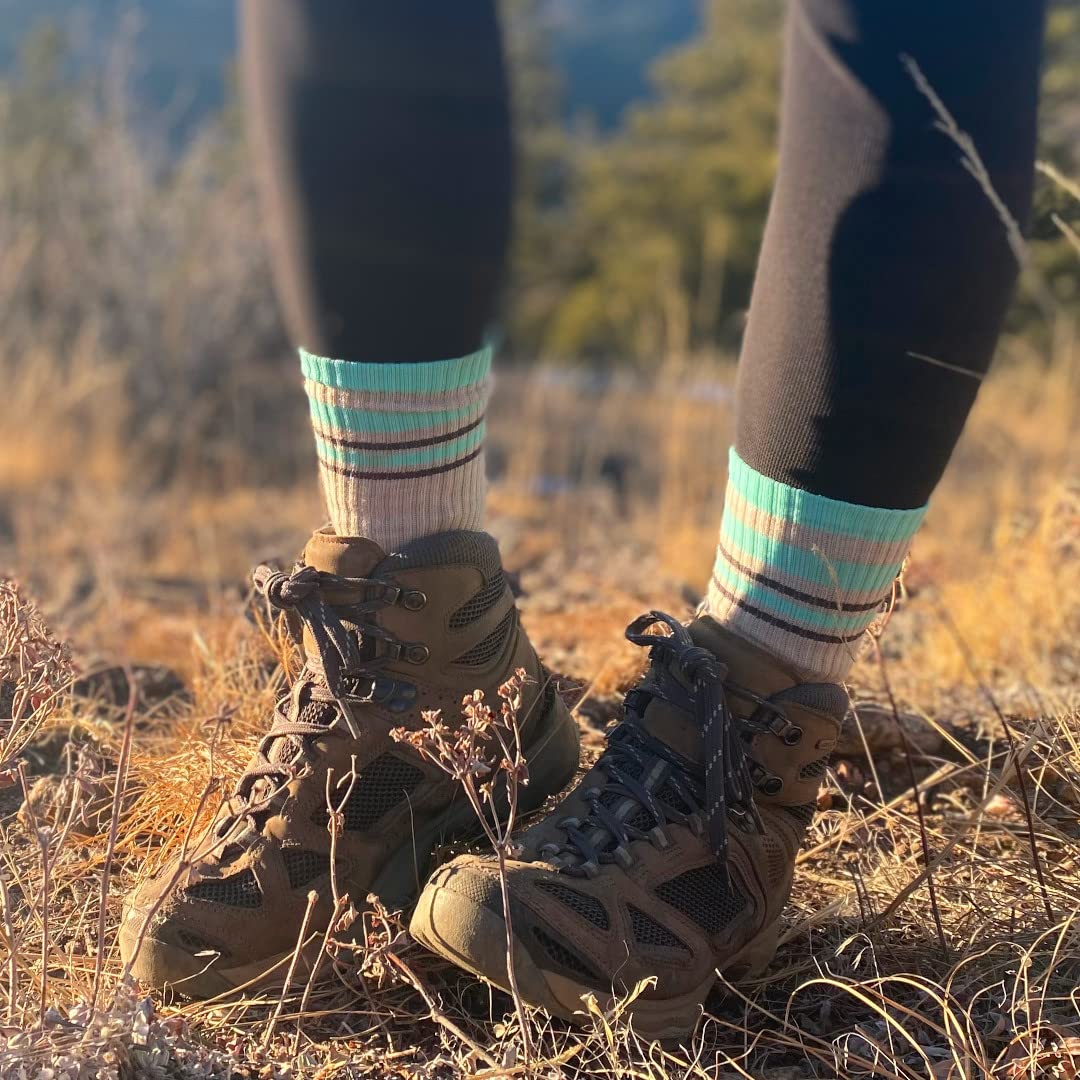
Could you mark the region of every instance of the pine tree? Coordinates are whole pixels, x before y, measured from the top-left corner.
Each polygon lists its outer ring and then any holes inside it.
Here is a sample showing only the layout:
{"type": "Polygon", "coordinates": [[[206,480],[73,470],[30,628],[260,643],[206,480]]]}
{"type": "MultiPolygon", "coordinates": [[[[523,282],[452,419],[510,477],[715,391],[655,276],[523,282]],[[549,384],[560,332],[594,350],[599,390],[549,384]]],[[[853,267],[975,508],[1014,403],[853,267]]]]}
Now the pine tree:
{"type": "Polygon", "coordinates": [[[701,35],[658,61],[652,73],[657,99],[630,109],[621,135],[586,152],[580,179],[579,235],[585,269],[560,306],[547,343],[562,352],[619,350],[637,355],[704,346],[723,340],[736,314],[746,306],[774,172],[782,6],[780,0],[708,0],[701,35]]]}

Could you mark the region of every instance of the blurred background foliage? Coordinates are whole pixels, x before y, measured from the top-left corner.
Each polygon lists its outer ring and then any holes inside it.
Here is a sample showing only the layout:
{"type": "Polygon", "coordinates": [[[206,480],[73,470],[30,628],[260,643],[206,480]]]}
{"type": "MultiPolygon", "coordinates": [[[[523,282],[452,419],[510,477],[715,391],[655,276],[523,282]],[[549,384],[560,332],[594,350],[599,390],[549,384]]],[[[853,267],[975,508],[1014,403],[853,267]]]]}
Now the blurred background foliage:
{"type": "MultiPolygon", "coordinates": [[[[160,0],[146,19],[117,0],[97,0],[93,33],[71,21],[80,5],[59,0],[8,0],[0,43],[0,362],[19,379],[45,354],[72,372],[83,364],[80,386],[117,380],[116,409],[125,408],[126,431],[169,442],[160,470],[187,453],[214,466],[218,436],[258,446],[264,420],[303,406],[280,389],[293,372],[290,348],[274,306],[232,69],[235,38],[224,0],[160,0]],[[176,445],[175,414],[182,408],[188,444],[176,445]],[[203,58],[180,79],[178,64],[194,50],[203,58]]],[[[622,0],[501,0],[512,74],[519,155],[516,240],[506,298],[504,359],[630,367],[695,352],[735,357],[775,166],[782,0],[622,0]]],[[[1044,318],[1048,302],[1067,310],[1080,294],[1075,253],[1060,225],[1079,227],[1077,205],[1058,184],[1040,179],[1033,241],[1034,281],[1017,299],[1011,326],[1023,332],[1022,356],[1039,357],[1056,321],[1044,318]]],[[[1069,177],[1080,176],[1080,9],[1074,0],[1053,0],[1044,77],[1040,155],[1069,177]]]]}

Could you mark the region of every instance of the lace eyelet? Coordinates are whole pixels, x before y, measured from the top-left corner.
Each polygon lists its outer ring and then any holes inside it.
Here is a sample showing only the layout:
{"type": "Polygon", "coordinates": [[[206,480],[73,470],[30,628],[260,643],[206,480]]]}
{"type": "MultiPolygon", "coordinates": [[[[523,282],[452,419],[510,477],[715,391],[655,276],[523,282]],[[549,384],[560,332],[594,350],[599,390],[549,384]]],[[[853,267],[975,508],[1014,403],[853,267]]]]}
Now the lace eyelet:
{"type": "Polygon", "coordinates": [[[420,644],[408,645],[404,652],[405,659],[409,662],[416,665],[423,664],[429,659],[430,651],[427,646],[420,644]]]}
{"type": "Polygon", "coordinates": [[[427,597],[425,593],[419,590],[411,590],[404,593],[401,598],[401,605],[406,609],[410,611],[418,611],[423,609],[427,603],[427,597]]]}
{"type": "Polygon", "coordinates": [[[784,733],[781,740],[788,746],[795,746],[802,740],[803,734],[802,728],[792,724],[784,733]]]}
{"type": "Polygon", "coordinates": [[[782,778],[777,776],[768,776],[760,785],[760,789],[766,796],[773,796],[777,795],[783,790],[784,782],[782,778]]]}

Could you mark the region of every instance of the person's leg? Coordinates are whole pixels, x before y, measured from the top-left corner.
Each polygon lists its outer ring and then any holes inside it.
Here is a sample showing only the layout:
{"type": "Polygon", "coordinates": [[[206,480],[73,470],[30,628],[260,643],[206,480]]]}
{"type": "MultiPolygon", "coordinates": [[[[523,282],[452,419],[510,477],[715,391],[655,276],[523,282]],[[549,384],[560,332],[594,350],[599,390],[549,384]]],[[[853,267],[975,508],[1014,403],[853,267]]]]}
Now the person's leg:
{"type": "Polygon", "coordinates": [[[1043,21],[1041,0],[909,0],[804,0],[792,6],[788,32],[779,171],[756,280],[739,374],[736,433],[724,518],[706,609],[718,620],[811,674],[840,679],[850,667],[852,648],[887,596],[989,365],[1019,266],[1007,225],[917,84],[912,64],[973,143],[991,185],[1014,221],[1025,222],[1032,190],[1039,55],[1043,21]]]}
{"type": "Polygon", "coordinates": [[[483,435],[491,362],[485,339],[494,315],[507,247],[511,198],[511,147],[507,84],[494,0],[456,0],[452,5],[406,0],[373,9],[352,0],[243,0],[243,64],[250,133],[265,200],[276,281],[291,333],[301,355],[328,507],[338,535],[367,537],[387,548],[445,529],[480,527],[484,491],[483,435]]]}
{"type": "MultiPolygon", "coordinates": [[[[887,593],[986,369],[1017,268],[1003,226],[900,60],[908,53],[972,138],[1009,213],[1023,219],[1030,191],[1041,12],[1037,0],[803,0],[792,5],[784,99],[780,169],[750,317],[739,391],[737,436],[718,558],[706,611],[687,626],[655,611],[631,624],[627,637],[651,650],[650,670],[626,698],[624,721],[577,788],[522,838],[523,858],[507,865],[519,988],[528,1000],[570,1017],[586,991],[604,997],[656,977],[630,1008],[638,1034],[672,1036],[691,1028],[719,969],[731,980],[756,973],[771,960],[800,845],[848,702],[840,685],[856,641],[887,593]]],[[[492,860],[463,855],[438,872],[421,895],[410,928],[416,939],[506,988],[500,883],[492,860]]]]}
{"type": "Polygon", "coordinates": [[[315,531],[292,575],[259,567],[255,589],[303,628],[304,666],[281,700],[230,802],[185,867],[175,858],[133,892],[120,933],[120,948],[137,979],[202,997],[247,985],[292,953],[303,925],[317,944],[333,916],[329,868],[336,857],[336,887],[360,909],[373,892],[392,910],[414,899],[432,852],[445,836],[481,831],[455,780],[391,735],[439,710],[448,728],[463,723],[462,701],[478,692],[497,710],[500,688],[522,671],[520,733],[530,772],[518,806],[524,812],[562,788],[578,767],[578,729],[522,629],[495,539],[479,530],[483,490],[482,438],[490,359],[482,343],[494,309],[506,238],[510,191],[508,108],[494,0],[364,3],[359,0],[249,0],[244,7],[245,63],[257,164],[265,184],[279,286],[302,359],[333,527],[315,531]]]}

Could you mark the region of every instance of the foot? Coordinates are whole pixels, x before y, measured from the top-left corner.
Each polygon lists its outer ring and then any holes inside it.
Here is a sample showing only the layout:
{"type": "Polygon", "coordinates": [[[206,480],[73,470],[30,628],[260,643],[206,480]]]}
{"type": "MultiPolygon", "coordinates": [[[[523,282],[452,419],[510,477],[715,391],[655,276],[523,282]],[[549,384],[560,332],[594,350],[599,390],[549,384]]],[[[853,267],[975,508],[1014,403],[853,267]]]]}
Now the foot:
{"type": "MultiPolygon", "coordinates": [[[[608,747],[596,764],[552,813],[520,837],[522,852],[507,865],[515,974],[525,1000],[567,1019],[582,1010],[581,997],[592,992],[603,1006],[653,976],[656,980],[631,1005],[635,1028],[642,1035],[660,1038],[682,1036],[692,1029],[719,970],[732,979],[758,974],[772,958],[782,909],[790,892],[795,857],[813,813],[819,784],[848,703],[846,693],[834,683],[803,683],[771,657],[731,634],[706,615],[685,626],[655,611],[631,624],[626,636],[651,650],[649,672],[626,697],[624,721],[609,735],[608,747]],[[646,633],[653,624],[666,628],[665,637],[646,633]]],[[[438,870],[419,898],[410,926],[411,934],[436,953],[507,990],[504,908],[494,857],[461,856],[438,870]]]]}
{"type": "Polygon", "coordinates": [[[316,953],[332,912],[327,792],[344,817],[336,848],[336,886],[359,909],[373,892],[392,908],[410,904],[425,879],[431,850],[444,837],[479,832],[474,813],[449,778],[407,746],[390,739],[391,729],[417,725],[423,711],[439,709],[448,725],[457,723],[463,697],[479,687],[493,703],[499,686],[520,667],[530,676],[519,718],[531,772],[525,799],[531,808],[568,783],[578,765],[577,729],[521,628],[493,538],[479,532],[451,532],[419,540],[388,556],[369,540],[339,537],[327,529],[315,533],[292,577],[260,567],[255,583],[273,604],[288,611],[292,627],[303,630],[304,668],[289,694],[279,701],[273,720],[227,807],[199,843],[188,871],[175,859],[143,884],[128,901],[120,933],[120,951],[140,981],[195,997],[213,996],[256,980],[261,986],[281,981],[301,929],[311,889],[319,895],[307,924],[305,959],[316,953]]]}

